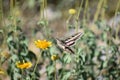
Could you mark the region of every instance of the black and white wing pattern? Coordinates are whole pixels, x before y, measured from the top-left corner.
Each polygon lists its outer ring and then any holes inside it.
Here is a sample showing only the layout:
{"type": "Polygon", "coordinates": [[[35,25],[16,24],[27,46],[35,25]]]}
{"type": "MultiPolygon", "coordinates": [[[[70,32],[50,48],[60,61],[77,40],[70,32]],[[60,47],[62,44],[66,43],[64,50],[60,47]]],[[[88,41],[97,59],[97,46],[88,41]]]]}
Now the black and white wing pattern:
{"type": "Polygon", "coordinates": [[[64,40],[61,40],[56,38],[57,43],[59,47],[66,51],[71,52],[69,53],[74,53],[74,52],[70,47],[75,44],[75,42],[84,34],[80,32],[79,32],[75,34],[71,36],[71,37],[64,40]]]}
{"type": "Polygon", "coordinates": [[[75,44],[78,39],[80,39],[80,37],[84,34],[81,32],[79,32],[75,34],[68,38],[64,40],[64,42],[67,46],[71,46],[75,44]]]}
{"type": "Polygon", "coordinates": [[[70,47],[65,44],[63,40],[60,40],[56,38],[57,44],[60,48],[68,52],[73,53],[75,52],[70,48],[70,47]]]}

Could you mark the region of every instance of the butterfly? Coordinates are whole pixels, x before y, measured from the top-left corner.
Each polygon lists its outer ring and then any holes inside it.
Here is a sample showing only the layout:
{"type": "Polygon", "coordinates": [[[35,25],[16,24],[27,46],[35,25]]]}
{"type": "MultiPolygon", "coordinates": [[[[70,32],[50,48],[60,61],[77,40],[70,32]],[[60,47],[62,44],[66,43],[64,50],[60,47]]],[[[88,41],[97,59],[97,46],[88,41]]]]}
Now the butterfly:
{"type": "Polygon", "coordinates": [[[61,39],[56,38],[57,44],[60,48],[64,50],[73,54],[74,54],[74,52],[71,48],[71,46],[73,46],[76,42],[83,34],[82,32],[79,32],[75,34],[68,38],[64,40],[59,40],[61,39]]]}

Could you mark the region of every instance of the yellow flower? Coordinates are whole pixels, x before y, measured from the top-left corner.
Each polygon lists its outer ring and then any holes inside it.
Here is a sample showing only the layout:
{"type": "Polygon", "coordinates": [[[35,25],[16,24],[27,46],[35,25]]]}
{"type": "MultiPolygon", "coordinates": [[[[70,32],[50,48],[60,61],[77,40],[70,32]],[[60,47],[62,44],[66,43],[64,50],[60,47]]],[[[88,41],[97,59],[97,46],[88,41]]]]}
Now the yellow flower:
{"type": "Polygon", "coordinates": [[[69,9],[69,14],[73,15],[77,12],[76,11],[75,9],[69,9]]]}
{"type": "Polygon", "coordinates": [[[59,59],[59,56],[57,55],[52,55],[51,58],[51,60],[55,61],[55,60],[59,59]]]}
{"type": "Polygon", "coordinates": [[[53,44],[49,41],[43,40],[39,40],[35,41],[36,48],[37,47],[42,49],[46,49],[52,45],[53,44]]]}
{"type": "Polygon", "coordinates": [[[7,52],[5,51],[3,51],[0,56],[1,56],[8,59],[11,55],[7,52]]]}
{"type": "Polygon", "coordinates": [[[31,67],[32,67],[32,63],[30,62],[26,62],[22,61],[24,62],[16,62],[17,69],[18,68],[23,69],[27,69],[31,67]]]}
{"type": "Polygon", "coordinates": [[[21,14],[20,9],[16,7],[16,8],[13,9],[14,15],[16,16],[20,16],[21,14]]]}
{"type": "Polygon", "coordinates": [[[0,74],[5,74],[5,72],[1,67],[0,70],[0,74]]]}

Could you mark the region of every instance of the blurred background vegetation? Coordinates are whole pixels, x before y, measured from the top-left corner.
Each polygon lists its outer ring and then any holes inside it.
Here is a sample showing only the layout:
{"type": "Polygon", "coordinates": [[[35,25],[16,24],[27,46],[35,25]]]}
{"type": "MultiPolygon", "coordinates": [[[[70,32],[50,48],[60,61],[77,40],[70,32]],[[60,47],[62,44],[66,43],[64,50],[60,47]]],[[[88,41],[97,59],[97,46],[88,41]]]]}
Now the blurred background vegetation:
{"type": "MultiPolygon", "coordinates": [[[[0,0],[0,55],[4,56],[5,60],[3,61],[1,61],[0,68],[2,67],[5,71],[9,68],[8,67],[9,62],[5,61],[11,57],[9,46],[10,48],[9,41],[9,37],[14,34],[10,33],[10,31],[17,27],[9,27],[12,25],[21,27],[20,28],[16,34],[25,35],[17,39],[25,41],[28,40],[28,44],[23,47],[24,48],[28,47],[28,50],[32,52],[36,55],[38,55],[39,51],[40,50],[36,48],[34,44],[34,40],[39,39],[47,39],[52,40],[55,45],[54,40],[55,39],[51,39],[52,37],[53,36],[62,39],[72,34],[76,33],[76,24],[78,27],[78,31],[80,31],[84,32],[84,34],[78,46],[80,47],[74,49],[76,49],[77,56],[81,59],[76,60],[76,66],[79,66],[74,69],[76,73],[75,76],[70,77],[70,75],[67,75],[67,78],[63,78],[59,80],[97,80],[95,79],[102,80],[120,80],[120,0],[0,0]],[[78,12],[81,12],[77,15],[78,17],[79,18],[75,18],[73,15],[71,19],[68,10],[72,8],[74,9],[78,12]],[[47,25],[47,27],[43,26],[47,25]]],[[[41,73],[45,72],[45,68],[48,63],[48,61],[45,62],[45,64],[42,64],[43,60],[41,59],[40,61],[42,68],[40,69],[41,73]]],[[[5,80],[10,80],[9,76],[7,75],[0,75],[0,79],[5,80]]],[[[46,80],[46,75],[41,75],[39,80],[46,80]]],[[[54,80],[49,77],[48,80],[54,80]]],[[[59,64],[56,65],[59,67],[59,64]]],[[[6,71],[7,74],[9,74],[8,72],[6,71]]],[[[1,59],[2,60],[2,57],[0,57],[1,59]]],[[[50,76],[52,75],[51,73],[50,76]]]]}
{"type": "MultiPolygon", "coordinates": [[[[30,37],[32,32],[34,31],[34,29],[38,28],[37,25],[37,21],[41,19],[40,15],[40,11],[41,3],[43,3],[39,0],[13,0],[13,2],[10,0],[1,0],[1,23],[4,22],[2,23],[4,24],[0,24],[1,28],[4,29],[3,25],[9,22],[7,19],[10,15],[12,9],[14,9],[14,11],[15,15],[19,17],[22,22],[22,25],[21,23],[24,33],[29,37],[30,37]],[[26,29],[29,29],[27,32],[26,29]]],[[[120,6],[117,7],[118,0],[107,0],[103,1],[95,0],[88,0],[87,6],[86,8],[86,0],[83,1],[82,9],[80,15],[80,22],[82,22],[85,18],[89,19],[87,21],[89,24],[96,20],[101,18],[105,20],[108,24],[108,25],[112,25],[112,22],[115,16],[115,22],[114,23],[114,24],[118,24],[119,22],[119,14],[120,6]],[[116,18],[115,15],[116,10],[116,8],[118,12],[116,14],[117,14],[116,18]]],[[[44,15],[49,21],[49,26],[54,29],[52,30],[56,30],[55,27],[59,28],[61,29],[56,29],[58,30],[67,32],[64,30],[65,28],[66,19],[68,18],[68,9],[72,8],[77,9],[79,9],[80,3],[81,5],[82,0],[68,0],[70,1],[64,0],[47,0],[47,3],[43,6],[45,6],[44,13],[45,11],[44,15]]],[[[56,31],[53,32],[57,32],[61,33],[62,32],[56,31]]]]}

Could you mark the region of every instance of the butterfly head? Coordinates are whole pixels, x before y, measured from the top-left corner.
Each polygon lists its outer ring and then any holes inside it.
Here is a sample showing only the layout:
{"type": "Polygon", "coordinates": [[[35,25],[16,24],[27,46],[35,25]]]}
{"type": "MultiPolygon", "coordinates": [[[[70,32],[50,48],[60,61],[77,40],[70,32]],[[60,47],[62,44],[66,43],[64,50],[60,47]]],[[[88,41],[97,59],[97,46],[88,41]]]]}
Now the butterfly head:
{"type": "Polygon", "coordinates": [[[61,43],[61,40],[57,38],[55,38],[58,45],[59,44],[61,43]]]}

